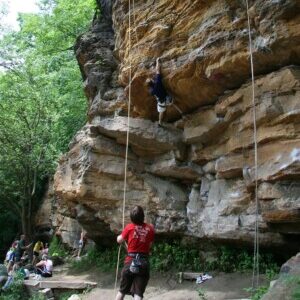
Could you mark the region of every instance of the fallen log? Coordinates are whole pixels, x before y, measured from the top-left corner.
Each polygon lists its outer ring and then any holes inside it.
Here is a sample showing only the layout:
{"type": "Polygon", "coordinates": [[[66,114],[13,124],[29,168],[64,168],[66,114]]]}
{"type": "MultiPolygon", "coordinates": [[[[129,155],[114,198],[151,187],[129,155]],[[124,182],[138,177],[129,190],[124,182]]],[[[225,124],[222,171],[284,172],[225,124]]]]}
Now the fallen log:
{"type": "Polygon", "coordinates": [[[180,272],[179,274],[178,272],[179,283],[182,283],[183,280],[195,280],[200,276],[204,275],[204,273],[190,272],[180,272]]]}

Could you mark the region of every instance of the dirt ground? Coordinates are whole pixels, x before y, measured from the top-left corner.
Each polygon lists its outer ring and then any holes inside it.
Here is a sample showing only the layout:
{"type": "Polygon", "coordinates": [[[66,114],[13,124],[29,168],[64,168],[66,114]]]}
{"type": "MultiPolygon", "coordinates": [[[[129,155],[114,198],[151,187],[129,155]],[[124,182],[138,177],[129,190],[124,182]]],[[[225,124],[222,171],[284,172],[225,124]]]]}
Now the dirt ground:
{"type": "MultiPolygon", "coordinates": [[[[213,278],[205,282],[200,284],[190,281],[184,281],[181,285],[177,281],[176,274],[172,273],[162,274],[152,272],[151,277],[144,296],[144,300],[198,300],[202,299],[209,300],[224,300],[249,299],[249,293],[243,289],[251,287],[251,279],[252,275],[249,273],[219,273],[213,272],[209,274],[213,276],[213,278]],[[204,293],[206,298],[200,298],[198,294],[199,289],[204,293]]],[[[114,285],[114,274],[89,272],[91,274],[68,275],[66,271],[60,270],[55,277],[55,281],[60,278],[64,280],[83,280],[94,281],[98,283],[98,287],[87,293],[80,295],[83,300],[113,300],[115,296],[114,285]]],[[[125,299],[134,299],[131,297],[126,295],[125,299]]],[[[261,284],[265,283],[263,278],[261,284]]]]}

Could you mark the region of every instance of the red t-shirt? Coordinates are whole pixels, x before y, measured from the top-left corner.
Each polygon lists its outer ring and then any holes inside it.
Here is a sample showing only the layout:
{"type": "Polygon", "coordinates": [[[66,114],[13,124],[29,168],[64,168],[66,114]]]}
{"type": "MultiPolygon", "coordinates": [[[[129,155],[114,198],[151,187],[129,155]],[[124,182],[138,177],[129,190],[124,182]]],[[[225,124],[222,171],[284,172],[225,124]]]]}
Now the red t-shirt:
{"type": "MultiPolygon", "coordinates": [[[[154,238],[154,229],[153,225],[151,225],[144,223],[141,225],[135,225],[137,224],[129,223],[124,229],[121,235],[123,239],[127,242],[128,248],[128,252],[131,253],[142,253],[149,254],[150,250],[151,243],[153,242],[154,238]]],[[[128,256],[126,256],[125,261],[125,263],[129,262],[133,259],[132,258],[128,256]]]]}

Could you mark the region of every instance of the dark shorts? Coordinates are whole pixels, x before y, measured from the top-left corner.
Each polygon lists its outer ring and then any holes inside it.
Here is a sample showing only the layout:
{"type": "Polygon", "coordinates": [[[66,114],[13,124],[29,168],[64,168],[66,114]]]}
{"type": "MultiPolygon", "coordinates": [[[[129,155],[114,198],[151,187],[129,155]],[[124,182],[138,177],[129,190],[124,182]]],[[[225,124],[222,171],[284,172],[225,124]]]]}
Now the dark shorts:
{"type": "Polygon", "coordinates": [[[141,274],[134,274],[129,271],[130,263],[126,263],[128,264],[125,264],[121,272],[121,276],[120,291],[123,294],[132,295],[136,294],[142,298],[146,288],[148,282],[150,277],[149,266],[149,264],[142,269],[140,273],[141,274]]]}
{"type": "Polygon", "coordinates": [[[52,277],[52,273],[46,272],[42,269],[41,268],[37,268],[36,271],[36,273],[42,276],[43,277],[52,277]]]}

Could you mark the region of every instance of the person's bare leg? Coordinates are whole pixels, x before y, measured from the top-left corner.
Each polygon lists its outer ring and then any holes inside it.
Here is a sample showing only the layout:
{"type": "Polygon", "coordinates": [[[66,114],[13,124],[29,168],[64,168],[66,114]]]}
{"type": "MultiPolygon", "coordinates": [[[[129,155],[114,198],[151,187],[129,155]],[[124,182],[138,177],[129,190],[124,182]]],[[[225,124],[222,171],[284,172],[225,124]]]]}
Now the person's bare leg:
{"type": "Polygon", "coordinates": [[[8,273],[13,270],[13,266],[14,264],[11,260],[8,264],[8,265],[7,269],[8,273]]]}
{"type": "Polygon", "coordinates": [[[160,112],[159,115],[159,125],[162,125],[163,115],[164,117],[164,112],[160,112]]]}
{"type": "Polygon", "coordinates": [[[82,247],[80,247],[78,251],[77,257],[80,258],[82,250],[82,247]]]}
{"type": "Polygon", "coordinates": [[[142,300],[142,297],[139,296],[135,294],[134,296],[134,300],[142,300]]]}
{"type": "Polygon", "coordinates": [[[118,292],[118,293],[115,300],[123,300],[125,295],[120,292],[118,292]]]}

